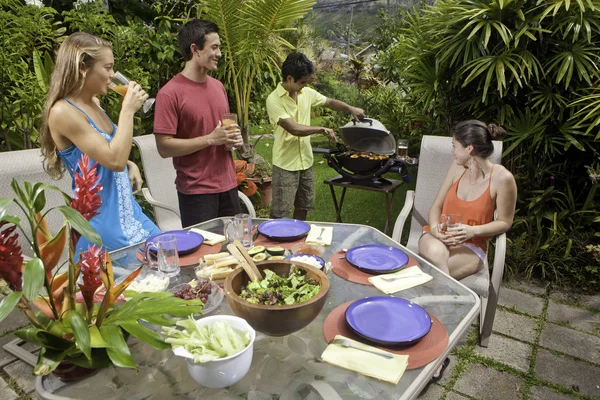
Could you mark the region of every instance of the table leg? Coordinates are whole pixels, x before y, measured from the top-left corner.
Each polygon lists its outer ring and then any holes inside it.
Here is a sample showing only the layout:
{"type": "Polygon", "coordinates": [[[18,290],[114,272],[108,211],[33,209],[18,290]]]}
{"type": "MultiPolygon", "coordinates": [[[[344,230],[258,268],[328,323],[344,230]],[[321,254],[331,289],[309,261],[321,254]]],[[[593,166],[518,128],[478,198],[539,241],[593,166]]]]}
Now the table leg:
{"type": "Polygon", "coordinates": [[[390,202],[389,196],[389,192],[385,192],[385,196],[386,216],[387,214],[386,222],[384,230],[384,232],[387,236],[388,232],[388,228],[390,224],[391,216],[391,207],[393,203],[393,200],[395,193],[392,193],[392,201],[390,202]]]}
{"type": "Polygon", "coordinates": [[[341,223],[342,221],[341,217],[341,213],[345,196],[346,190],[348,188],[344,187],[343,188],[339,205],[339,210],[337,216],[337,222],[341,223]]]}
{"type": "Polygon", "coordinates": [[[340,217],[341,211],[340,207],[338,207],[337,199],[334,187],[333,185],[329,185],[332,196],[332,197],[334,204],[334,209],[336,213],[336,222],[341,222],[341,218],[340,217]]]}

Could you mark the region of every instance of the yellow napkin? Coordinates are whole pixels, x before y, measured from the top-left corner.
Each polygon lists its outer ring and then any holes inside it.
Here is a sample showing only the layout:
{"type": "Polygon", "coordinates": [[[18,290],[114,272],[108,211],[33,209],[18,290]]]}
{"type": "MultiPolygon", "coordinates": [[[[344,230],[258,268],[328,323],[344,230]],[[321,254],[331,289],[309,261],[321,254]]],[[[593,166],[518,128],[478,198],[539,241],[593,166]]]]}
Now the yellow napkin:
{"type": "Polygon", "coordinates": [[[390,294],[417,286],[427,282],[431,280],[433,277],[423,272],[416,266],[412,266],[391,274],[387,274],[370,277],[367,280],[384,293],[390,294]],[[390,282],[382,279],[383,277],[388,278],[401,278],[390,282]]]}
{"type": "Polygon", "coordinates": [[[305,241],[305,242],[310,243],[315,243],[327,246],[331,245],[333,233],[333,227],[323,227],[311,224],[311,228],[305,241]]]}
{"type": "MultiPolygon", "coordinates": [[[[395,354],[391,353],[394,357],[390,359],[360,350],[339,345],[333,342],[326,347],[321,357],[325,361],[334,365],[368,376],[396,384],[399,382],[408,364],[408,356],[395,354]]],[[[386,351],[366,345],[337,334],[334,340],[348,340],[354,346],[372,351],[387,353],[386,351]]]]}
{"type": "Polygon", "coordinates": [[[204,238],[204,243],[208,245],[214,245],[222,242],[226,240],[225,236],[206,231],[195,228],[192,228],[191,231],[201,234],[204,238]]]}

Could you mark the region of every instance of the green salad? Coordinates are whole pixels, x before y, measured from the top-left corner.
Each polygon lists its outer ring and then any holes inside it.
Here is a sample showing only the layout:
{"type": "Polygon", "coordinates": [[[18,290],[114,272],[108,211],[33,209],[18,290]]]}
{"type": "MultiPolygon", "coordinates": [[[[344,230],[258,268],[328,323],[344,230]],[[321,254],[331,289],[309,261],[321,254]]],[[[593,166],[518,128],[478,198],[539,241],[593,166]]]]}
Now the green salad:
{"type": "Polygon", "coordinates": [[[303,271],[295,266],[292,266],[288,277],[282,277],[267,269],[264,270],[265,278],[261,281],[256,280],[248,284],[241,292],[240,297],[251,303],[269,305],[288,305],[300,303],[308,300],[313,297],[320,291],[321,287],[319,283],[313,279],[309,278],[303,271]]]}

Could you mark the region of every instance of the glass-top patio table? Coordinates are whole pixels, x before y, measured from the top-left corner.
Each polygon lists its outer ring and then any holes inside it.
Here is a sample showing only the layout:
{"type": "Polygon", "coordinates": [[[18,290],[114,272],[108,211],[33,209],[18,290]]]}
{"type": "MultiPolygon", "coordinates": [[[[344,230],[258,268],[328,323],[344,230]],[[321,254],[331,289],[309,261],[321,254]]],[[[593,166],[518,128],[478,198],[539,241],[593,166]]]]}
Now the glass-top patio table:
{"type": "MultiPolygon", "coordinates": [[[[183,358],[174,356],[171,349],[160,351],[131,338],[129,343],[139,371],[113,367],[100,370],[92,376],[81,381],[65,383],[51,375],[37,378],[36,391],[38,398],[46,400],[87,399],[283,399],[289,400],[304,399],[364,399],[415,399],[429,381],[438,366],[466,332],[478,314],[480,303],[478,296],[465,286],[443,274],[426,261],[374,228],[362,225],[337,223],[317,223],[321,226],[334,227],[332,245],[327,248],[323,257],[326,261],[335,251],[366,244],[382,244],[399,248],[415,258],[423,271],[433,276],[433,280],[417,287],[399,292],[394,295],[415,302],[440,320],[448,331],[449,346],[439,358],[423,367],[405,372],[398,385],[377,380],[319,361],[322,353],[327,345],[323,333],[323,320],[337,306],[346,302],[370,296],[383,295],[376,287],[361,285],[347,281],[330,272],[329,277],[331,286],[325,306],[315,320],[303,329],[285,337],[272,337],[257,333],[251,369],[241,381],[225,389],[211,389],[200,386],[190,377],[183,358]]],[[[112,259],[132,270],[142,263],[135,257],[139,244],[112,252],[112,259]]],[[[201,229],[222,234],[225,218],[219,218],[197,225],[201,229]]],[[[194,278],[194,267],[184,267],[179,277],[171,279],[170,287],[194,278]]],[[[232,314],[226,298],[217,309],[207,315],[232,314]]],[[[257,218],[255,224],[265,221],[257,218]]]]}

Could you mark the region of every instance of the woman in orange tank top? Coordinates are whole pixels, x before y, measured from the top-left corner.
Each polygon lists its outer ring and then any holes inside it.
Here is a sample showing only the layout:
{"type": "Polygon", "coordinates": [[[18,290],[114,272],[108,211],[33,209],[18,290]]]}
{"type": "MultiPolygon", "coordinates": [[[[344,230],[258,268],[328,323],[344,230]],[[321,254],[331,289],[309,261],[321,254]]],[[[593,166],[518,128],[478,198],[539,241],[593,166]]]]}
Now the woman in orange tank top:
{"type": "Polygon", "coordinates": [[[457,279],[461,279],[476,272],[483,267],[489,238],[507,231],[512,225],[516,206],[517,190],[515,179],[511,173],[501,165],[492,163],[489,159],[494,150],[492,140],[502,138],[506,132],[501,128],[492,124],[487,125],[477,120],[469,120],[457,124],[453,129],[452,151],[455,158],[439,190],[429,214],[429,226],[424,227],[424,233],[419,242],[419,253],[437,267],[457,279]],[[449,228],[444,232],[440,231],[440,216],[451,213],[462,213],[462,223],[449,228]],[[498,213],[497,220],[493,219],[495,209],[498,213]]]}

